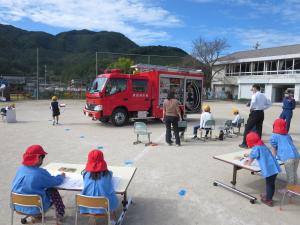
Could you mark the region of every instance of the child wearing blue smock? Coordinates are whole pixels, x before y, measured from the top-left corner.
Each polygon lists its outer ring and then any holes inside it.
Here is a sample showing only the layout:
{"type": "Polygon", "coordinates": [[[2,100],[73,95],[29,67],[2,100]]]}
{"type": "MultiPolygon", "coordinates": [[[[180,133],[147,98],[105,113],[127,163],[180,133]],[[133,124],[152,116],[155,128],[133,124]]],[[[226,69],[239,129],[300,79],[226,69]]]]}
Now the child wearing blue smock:
{"type": "Polygon", "coordinates": [[[252,149],[249,155],[249,159],[244,163],[247,165],[251,165],[251,164],[255,159],[258,161],[261,171],[262,176],[265,178],[266,182],[266,195],[261,195],[261,201],[265,204],[269,206],[273,206],[273,201],[272,199],[275,192],[275,181],[278,173],[281,172],[280,166],[270,150],[268,149],[260,138],[258,134],[254,132],[249,132],[246,137],[246,140],[248,147],[252,149]]]}
{"type": "Polygon", "coordinates": [[[286,121],[282,119],[277,119],[274,121],[273,128],[273,132],[270,139],[270,143],[272,147],[272,149],[273,155],[278,157],[278,159],[284,162],[287,178],[287,183],[293,185],[297,184],[298,177],[297,176],[297,168],[298,170],[300,156],[298,151],[297,150],[296,146],[295,146],[291,137],[288,133],[287,128],[286,121]]]}
{"type": "Polygon", "coordinates": [[[281,114],[280,117],[286,121],[286,126],[288,132],[290,128],[290,123],[293,116],[293,110],[294,110],[296,106],[296,102],[293,96],[293,94],[291,90],[287,90],[285,93],[283,101],[282,109],[283,109],[281,114]]]}
{"type": "MultiPolygon", "coordinates": [[[[64,209],[65,208],[61,198],[58,192],[54,187],[59,185],[63,182],[65,174],[55,176],[51,176],[48,171],[40,167],[46,154],[47,154],[44,150],[40,145],[33,145],[28,147],[26,151],[23,155],[23,159],[22,166],[18,170],[12,184],[12,192],[20,194],[36,194],[41,196],[43,204],[43,211],[46,212],[53,203],[56,209],[56,214],[57,220],[62,220],[65,212],[64,209]]],[[[31,220],[34,221],[40,218],[40,212],[38,208],[34,207],[21,206],[15,205],[10,205],[17,211],[26,214],[32,215],[31,220]]]]}
{"type": "MultiPolygon", "coordinates": [[[[106,160],[105,162],[104,157],[102,151],[96,150],[91,150],[88,155],[88,159],[85,170],[83,173],[84,185],[82,192],[83,195],[90,196],[101,196],[105,197],[109,200],[109,204],[110,210],[112,214],[113,219],[115,219],[114,211],[118,208],[118,199],[116,195],[115,191],[113,187],[112,176],[113,178],[112,172],[108,170],[106,160]]],[[[80,207],[80,213],[84,213],[101,214],[105,212],[100,209],[95,209],[83,207],[80,207]]]]}

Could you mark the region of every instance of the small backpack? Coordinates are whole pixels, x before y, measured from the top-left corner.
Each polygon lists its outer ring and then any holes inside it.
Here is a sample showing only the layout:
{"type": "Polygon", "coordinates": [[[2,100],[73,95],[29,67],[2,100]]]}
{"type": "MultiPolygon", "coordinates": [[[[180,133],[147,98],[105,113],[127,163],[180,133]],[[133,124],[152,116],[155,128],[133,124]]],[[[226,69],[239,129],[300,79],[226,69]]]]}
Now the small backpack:
{"type": "Polygon", "coordinates": [[[224,139],[224,131],[222,130],[220,130],[219,134],[219,138],[218,136],[219,140],[223,141],[224,139]]]}

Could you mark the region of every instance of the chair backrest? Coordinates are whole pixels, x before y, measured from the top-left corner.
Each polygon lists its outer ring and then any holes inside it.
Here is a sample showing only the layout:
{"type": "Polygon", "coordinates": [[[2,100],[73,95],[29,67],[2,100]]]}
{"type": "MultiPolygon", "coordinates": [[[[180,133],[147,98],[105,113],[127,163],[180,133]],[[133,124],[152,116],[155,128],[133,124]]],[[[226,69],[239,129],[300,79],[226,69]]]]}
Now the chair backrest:
{"type": "Polygon", "coordinates": [[[187,121],[181,120],[182,121],[178,121],[178,127],[181,128],[186,128],[187,126],[187,121]]]}
{"type": "Polygon", "coordinates": [[[107,198],[100,196],[87,196],[79,194],[77,194],[76,197],[76,206],[79,207],[84,207],[98,209],[104,209],[107,214],[109,211],[109,201],[107,198]]]}
{"type": "Polygon", "coordinates": [[[231,127],[232,125],[232,120],[226,120],[225,123],[225,127],[231,127]]]}
{"type": "Polygon", "coordinates": [[[145,123],[141,122],[135,122],[134,125],[134,132],[137,133],[143,133],[147,132],[147,127],[145,123]]]}
{"type": "Polygon", "coordinates": [[[34,195],[20,194],[12,192],[11,195],[11,204],[12,206],[16,205],[20,206],[35,207],[40,208],[41,211],[43,209],[43,205],[42,198],[38,195],[34,195]]]}
{"type": "Polygon", "coordinates": [[[214,127],[215,125],[215,120],[207,120],[205,123],[204,127],[214,127]]]}
{"type": "Polygon", "coordinates": [[[296,195],[300,196],[300,185],[288,185],[287,187],[288,191],[289,191],[295,194],[296,195]]]}

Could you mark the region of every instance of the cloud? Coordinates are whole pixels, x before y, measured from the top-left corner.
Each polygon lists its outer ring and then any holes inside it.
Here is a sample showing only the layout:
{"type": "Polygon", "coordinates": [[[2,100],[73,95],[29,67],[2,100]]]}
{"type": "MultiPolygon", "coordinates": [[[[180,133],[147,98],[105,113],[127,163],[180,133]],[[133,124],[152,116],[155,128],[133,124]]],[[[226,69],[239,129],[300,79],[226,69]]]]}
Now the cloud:
{"type": "Polygon", "coordinates": [[[265,48],[279,46],[298,44],[300,43],[300,33],[291,33],[281,32],[277,30],[271,29],[262,30],[258,29],[245,29],[237,28],[239,29],[234,29],[228,32],[232,33],[241,44],[242,45],[246,47],[253,47],[257,42],[260,44],[261,48],[265,48]]]}
{"type": "Polygon", "coordinates": [[[70,29],[83,29],[116,31],[123,33],[135,41],[142,44],[162,40],[169,38],[169,34],[164,29],[183,25],[182,21],[168,11],[145,0],[111,0],[107,1],[97,0],[89,0],[85,1],[77,0],[42,0],[0,0],[0,21],[19,21],[23,19],[27,19],[54,27],[58,27],[70,29]]]}
{"type": "Polygon", "coordinates": [[[207,27],[202,26],[198,28],[201,34],[202,33],[206,35],[203,37],[209,40],[217,37],[220,38],[226,38],[231,46],[230,50],[241,50],[241,48],[246,49],[253,49],[253,48],[257,42],[260,44],[260,48],[265,48],[281,46],[287,45],[300,44],[300,32],[286,33],[288,32],[281,31],[274,29],[254,29],[231,27],[233,28],[207,27]],[[239,45],[239,49],[235,48],[239,45]]]}

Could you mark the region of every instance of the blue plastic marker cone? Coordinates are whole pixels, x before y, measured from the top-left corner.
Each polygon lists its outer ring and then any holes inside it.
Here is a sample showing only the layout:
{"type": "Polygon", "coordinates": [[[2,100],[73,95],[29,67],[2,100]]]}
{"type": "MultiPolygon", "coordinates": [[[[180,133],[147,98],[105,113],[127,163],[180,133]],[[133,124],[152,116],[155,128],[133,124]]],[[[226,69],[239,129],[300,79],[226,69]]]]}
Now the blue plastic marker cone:
{"type": "Polygon", "coordinates": [[[103,150],[103,146],[98,146],[97,149],[102,150],[103,150]]]}
{"type": "Polygon", "coordinates": [[[131,160],[128,160],[124,161],[124,164],[127,166],[129,166],[133,164],[133,161],[131,160]]]}
{"type": "Polygon", "coordinates": [[[80,136],[80,138],[84,138],[84,136],[80,136]]]}
{"type": "Polygon", "coordinates": [[[185,196],[187,191],[183,189],[179,191],[178,194],[178,195],[182,197],[185,196]]]}
{"type": "Polygon", "coordinates": [[[68,128],[66,128],[65,131],[70,131],[70,129],[68,128]]]}

